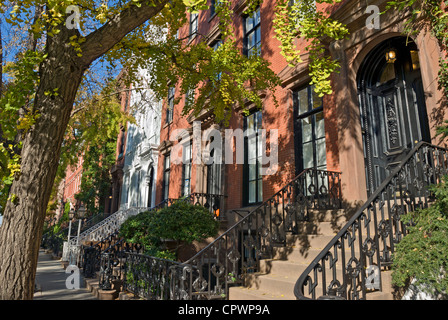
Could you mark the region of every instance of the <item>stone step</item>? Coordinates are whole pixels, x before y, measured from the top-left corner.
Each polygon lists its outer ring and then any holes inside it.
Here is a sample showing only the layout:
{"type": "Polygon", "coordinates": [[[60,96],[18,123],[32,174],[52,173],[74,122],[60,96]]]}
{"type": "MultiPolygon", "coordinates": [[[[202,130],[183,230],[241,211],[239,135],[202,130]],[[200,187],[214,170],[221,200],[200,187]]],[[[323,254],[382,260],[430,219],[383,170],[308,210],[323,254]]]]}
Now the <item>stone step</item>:
{"type": "Polygon", "coordinates": [[[253,273],[251,274],[247,274],[245,278],[245,287],[249,289],[255,289],[260,291],[260,293],[268,293],[272,295],[277,296],[284,298],[288,300],[295,300],[294,291],[294,287],[298,277],[295,273],[289,276],[274,274],[269,274],[253,273]]]}
{"type": "Polygon", "coordinates": [[[259,274],[274,274],[280,276],[296,276],[297,279],[303,272],[308,266],[310,264],[304,261],[296,262],[288,260],[265,259],[260,261],[260,267],[259,274]]]}
{"type": "Polygon", "coordinates": [[[350,218],[353,213],[351,210],[341,209],[309,209],[308,212],[308,221],[315,222],[331,222],[331,223],[344,225],[350,218]]]}
{"type": "Polygon", "coordinates": [[[384,269],[381,273],[381,279],[382,291],[367,292],[366,296],[366,300],[394,300],[394,289],[392,283],[392,271],[386,270],[385,272],[384,269]]]}
{"type": "Polygon", "coordinates": [[[319,249],[321,250],[326,247],[329,242],[334,238],[334,235],[312,235],[314,234],[308,235],[309,234],[296,235],[288,234],[286,237],[286,247],[289,247],[293,249],[297,249],[305,251],[312,249],[319,249]]]}
{"type": "Polygon", "coordinates": [[[241,286],[236,287],[229,287],[229,300],[292,300],[288,298],[283,294],[275,294],[269,291],[258,290],[253,288],[248,288],[241,286]]]}

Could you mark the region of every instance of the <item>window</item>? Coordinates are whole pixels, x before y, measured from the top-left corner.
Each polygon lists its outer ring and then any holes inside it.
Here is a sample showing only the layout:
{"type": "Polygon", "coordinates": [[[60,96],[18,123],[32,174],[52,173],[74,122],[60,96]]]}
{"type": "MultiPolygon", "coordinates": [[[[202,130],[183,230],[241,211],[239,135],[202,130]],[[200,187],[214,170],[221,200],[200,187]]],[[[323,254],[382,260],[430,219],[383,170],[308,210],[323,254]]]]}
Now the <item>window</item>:
{"type": "MultiPolygon", "coordinates": [[[[207,165],[206,169],[207,175],[207,194],[221,194],[221,162],[219,158],[220,157],[215,157],[215,148],[210,149],[210,157],[213,158],[213,162],[207,165]]],[[[216,150],[217,151],[220,149],[216,150]]]]}
{"type": "Polygon", "coordinates": [[[190,13],[190,27],[189,38],[190,40],[195,37],[196,34],[198,30],[198,13],[190,13]]]}
{"type": "Polygon", "coordinates": [[[185,106],[190,106],[194,104],[195,100],[195,90],[193,87],[192,89],[188,89],[186,93],[185,94],[185,106]]]}
{"type": "Polygon", "coordinates": [[[296,108],[298,139],[296,146],[298,149],[298,155],[299,161],[298,166],[300,171],[309,168],[315,168],[317,169],[326,170],[327,161],[326,160],[326,153],[325,130],[323,112],[323,99],[314,92],[314,86],[308,86],[300,90],[294,92],[294,100],[296,108]]]}
{"type": "Polygon", "coordinates": [[[190,194],[191,192],[191,174],[192,146],[190,142],[189,144],[185,145],[184,146],[183,150],[182,179],[182,187],[181,196],[186,196],[190,194]]]}
{"type": "Polygon", "coordinates": [[[219,7],[221,3],[221,1],[219,0],[211,0],[210,13],[210,17],[212,17],[216,14],[217,10],[219,7]]]}
{"type": "Polygon", "coordinates": [[[262,128],[262,111],[258,111],[248,116],[244,119],[244,129],[246,133],[245,138],[245,150],[244,190],[243,198],[246,205],[262,202],[263,193],[262,192],[262,156],[261,131],[259,132],[262,128]]]}
{"type": "Polygon", "coordinates": [[[260,9],[258,8],[250,15],[244,18],[244,40],[245,50],[244,54],[249,57],[253,55],[259,55],[261,52],[261,39],[260,16],[260,9]]]}
{"type": "MultiPolygon", "coordinates": [[[[214,51],[217,51],[220,46],[222,45],[222,40],[220,39],[218,40],[217,41],[213,43],[212,47],[214,51]]],[[[217,73],[216,77],[216,81],[220,81],[222,76],[222,72],[218,72],[220,73],[217,73]]]]}
{"type": "Polygon", "coordinates": [[[119,149],[119,154],[118,159],[121,159],[123,157],[125,150],[125,146],[126,132],[123,130],[121,130],[120,134],[121,134],[120,138],[119,149]]]}
{"type": "Polygon", "coordinates": [[[164,164],[163,183],[163,189],[162,193],[163,195],[163,199],[161,200],[168,200],[169,196],[169,190],[170,170],[170,156],[168,153],[165,157],[164,164]]]}
{"type": "Polygon", "coordinates": [[[174,100],[175,94],[175,87],[170,87],[168,93],[168,99],[166,113],[166,123],[171,123],[173,119],[174,100]]]}

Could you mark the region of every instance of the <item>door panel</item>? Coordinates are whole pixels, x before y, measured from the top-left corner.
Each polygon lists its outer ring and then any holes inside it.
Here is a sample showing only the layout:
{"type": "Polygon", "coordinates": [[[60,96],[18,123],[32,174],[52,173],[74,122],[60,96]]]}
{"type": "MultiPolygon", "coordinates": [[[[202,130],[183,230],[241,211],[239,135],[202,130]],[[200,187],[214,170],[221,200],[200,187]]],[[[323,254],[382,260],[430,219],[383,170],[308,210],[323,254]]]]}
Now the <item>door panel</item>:
{"type": "Polygon", "coordinates": [[[368,55],[362,66],[358,75],[358,85],[363,137],[365,161],[367,177],[367,188],[370,194],[378,187],[404,158],[416,143],[429,140],[429,128],[424,100],[423,88],[421,84],[420,69],[413,70],[409,51],[415,49],[415,44],[405,45],[405,39],[399,37],[385,44],[381,44],[368,55]],[[397,48],[397,60],[393,63],[387,63],[383,53],[391,46],[397,48]]]}

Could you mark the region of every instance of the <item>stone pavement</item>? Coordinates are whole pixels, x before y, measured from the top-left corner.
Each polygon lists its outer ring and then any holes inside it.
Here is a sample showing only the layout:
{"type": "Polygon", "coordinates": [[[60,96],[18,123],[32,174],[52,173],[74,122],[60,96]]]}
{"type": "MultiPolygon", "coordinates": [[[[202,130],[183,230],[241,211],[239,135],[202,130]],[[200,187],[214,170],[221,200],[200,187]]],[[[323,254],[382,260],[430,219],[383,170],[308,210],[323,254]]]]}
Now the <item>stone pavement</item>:
{"type": "Polygon", "coordinates": [[[80,282],[79,280],[80,288],[78,289],[67,289],[66,282],[67,278],[71,276],[71,274],[66,272],[63,268],[60,260],[53,260],[51,254],[47,254],[42,248],[39,252],[38,265],[36,275],[36,291],[34,295],[34,300],[98,300],[93,294],[86,289],[83,277],[80,274],[80,282]]]}

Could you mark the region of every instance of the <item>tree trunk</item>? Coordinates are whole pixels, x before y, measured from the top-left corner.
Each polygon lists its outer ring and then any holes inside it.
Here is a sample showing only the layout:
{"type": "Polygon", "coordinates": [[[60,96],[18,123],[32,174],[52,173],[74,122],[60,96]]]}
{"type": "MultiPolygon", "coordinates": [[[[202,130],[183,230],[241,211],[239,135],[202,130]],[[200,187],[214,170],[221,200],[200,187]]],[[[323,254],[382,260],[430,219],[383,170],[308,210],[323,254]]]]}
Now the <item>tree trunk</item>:
{"type": "Polygon", "coordinates": [[[108,51],[127,34],[162,10],[168,0],[143,2],[140,6],[131,5],[103,26],[86,37],[86,42],[81,45],[83,57],[78,57],[69,43],[69,38],[80,33],[76,30],[70,30],[62,26],[56,36],[47,38],[46,51],[47,57],[40,67],[40,84],[35,96],[34,109],[39,115],[34,125],[25,135],[21,154],[21,172],[12,185],[10,192],[10,200],[5,207],[2,226],[0,228],[0,299],[7,300],[32,299],[34,294],[34,287],[38,256],[46,210],[58,166],[63,138],[73,107],[73,103],[84,73],[93,61],[108,51]],[[58,87],[57,95],[50,94],[58,87]]]}
{"type": "Polygon", "coordinates": [[[25,134],[21,156],[21,172],[12,185],[10,192],[10,199],[7,203],[4,213],[3,224],[0,228],[0,299],[32,299],[34,293],[35,273],[42,234],[42,230],[48,202],[58,166],[62,142],[69,119],[76,93],[87,65],[81,68],[71,57],[76,56],[66,40],[70,31],[64,28],[58,36],[48,40],[47,50],[48,58],[40,67],[40,84],[36,94],[34,106],[39,116],[34,126],[25,134]],[[58,95],[47,95],[58,87],[58,95]]]}

